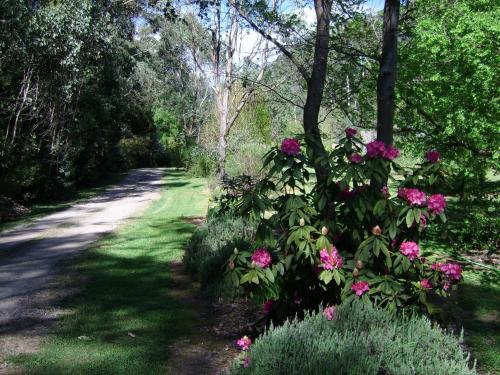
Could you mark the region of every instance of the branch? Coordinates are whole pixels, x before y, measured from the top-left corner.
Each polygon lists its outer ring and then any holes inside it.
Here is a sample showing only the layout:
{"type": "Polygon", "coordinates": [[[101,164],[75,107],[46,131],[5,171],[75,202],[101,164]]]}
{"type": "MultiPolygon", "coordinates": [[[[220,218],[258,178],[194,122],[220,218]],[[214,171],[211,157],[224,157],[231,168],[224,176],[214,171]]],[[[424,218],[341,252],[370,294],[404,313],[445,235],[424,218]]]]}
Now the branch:
{"type": "Polygon", "coordinates": [[[252,28],[266,39],[275,45],[296,67],[303,78],[307,81],[309,80],[309,74],[305,68],[296,60],[294,56],[290,51],[286,49],[284,45],[282,44],[275,38],[263,30],[236,4],[235,0],[229,0],[229,4],[233,7],[244,20],[247,21],[252,28]]]}

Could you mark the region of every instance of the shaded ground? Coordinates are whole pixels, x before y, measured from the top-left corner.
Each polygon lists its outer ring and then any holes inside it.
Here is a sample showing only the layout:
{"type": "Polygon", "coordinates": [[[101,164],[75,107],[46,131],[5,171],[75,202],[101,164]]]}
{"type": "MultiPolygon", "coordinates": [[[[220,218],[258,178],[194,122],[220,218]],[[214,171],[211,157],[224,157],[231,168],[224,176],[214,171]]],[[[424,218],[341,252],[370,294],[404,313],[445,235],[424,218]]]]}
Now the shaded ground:
{"type": "Polygon", "coordinates": [[[159,197],[164,171],[163,169],[142,169],[133,171],[119,184],[111,187],[102,194],[63,211],[39,219],[29,224],[21,225],[0,234],[0,371],[6,366],[3,360],[8,355],[23,352],[31,352],[36,349],[39,338],[48,324],[60,315],[60,310],[54,308],[54,302],[71,293],[71,288],[62,288],[63,280],[55,280],[56,265],[62,261],[69,262],[71,258],[87,248],[104,234],[110,232],[126,219],[140,215],[151,201],[159,197]]]}

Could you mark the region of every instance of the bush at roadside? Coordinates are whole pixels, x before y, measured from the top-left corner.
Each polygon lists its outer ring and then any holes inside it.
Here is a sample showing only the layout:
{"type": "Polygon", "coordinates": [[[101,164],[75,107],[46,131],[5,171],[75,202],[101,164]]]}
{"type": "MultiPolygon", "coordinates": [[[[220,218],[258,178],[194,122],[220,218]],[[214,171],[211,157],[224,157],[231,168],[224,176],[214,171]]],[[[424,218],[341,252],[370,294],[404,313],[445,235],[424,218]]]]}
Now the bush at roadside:
{"type": "Polygon", "coordinates": [[[427,319],[423,317],[398,316],[385,309],[376,308],[357,302],[328,308],[321,313],[307,314],[303,320],[288,321],[282,326],[270,329],[238,357],[231,370],[231,375],[328,375],[332,374],[367,375],[411,375],[469,375],[476,374],[475,369],[469,366],[469,357],[462,350],[456,337],[435,326],[427,319]]]}
{"type": "Polygon", "coordinates": [[[246,219],[229,215],[216,217],[209,216],[207,222],[202,227],[198,228],[189,241],[184,258],[184,262],[189,271],[197,276],[200,280],[204,289],[209,289],[213,291],[222,286],[225,266],[228,258],[233,252],[235,248],[241,249],[249,248],[251,240],[255,234],[255,227],[246,219]]]}

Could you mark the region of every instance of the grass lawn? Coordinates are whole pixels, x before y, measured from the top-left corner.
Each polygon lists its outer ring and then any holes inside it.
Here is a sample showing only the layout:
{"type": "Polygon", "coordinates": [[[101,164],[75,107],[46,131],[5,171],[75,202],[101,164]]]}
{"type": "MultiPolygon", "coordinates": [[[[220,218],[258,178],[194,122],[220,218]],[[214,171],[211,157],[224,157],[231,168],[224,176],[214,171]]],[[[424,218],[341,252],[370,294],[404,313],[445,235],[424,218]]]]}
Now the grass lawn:
{"type": "Polygon", "coordinates": [[[188,178],[184,172],[167,171],[165,190],[161,198],[153,203],[142,217],[123,227],[87,252],[84,258],[77,266],[77,271],[87,280],[80,294],[67,301],[64,307],[71,311],[43,346],[38,354],[17,356],[11,360],[23,367],[28,374],[164,374],[169,354],[169,344],[194,329],[193,312],[169,294],[173,282],[170,277],[169,262],[181,260],[185,244],[196,227],[184,218],[205,215],[208,203],[208,193],[205,179],[188,178]]]}
{"type": "MultiPolygon", "coordinates": [[[[459,286],[456,296],[446,301],[445,310],[458,327],[464,327],[465,343],[473,356],[478,362],[480,373],[485,374],[500,374],[500,270],[493,264],[484,264],[479,260],[469,256],[465,248],[458,252],[452,245],[453,238],[440,238],[438,230],[433,230],[431,234],[423,243],[423,248],[437,255],[443,255],[462,264],[464,280],[459,286]]],[[[464,215],[467,210],[478,211],[482,207],[475,205],[465,207],[460,201],[449,199],[447,213],[449,224],[455,226],[464,225],[464,215]]]]}
{"type": "Polygon", "coordinates": [[[51,214],[55,212],[63,210],[70,207],[75,204],[95,196],[103,192],[108,187],[113,184],[120,182],[127,174],[127,172],[123,172],[119,173],[113,173],[98,182],[96,186],[79,189],[75,192],[64,199],[60,200],[36,203],[29,207],[31,211],[27,214],[22,216],[15,220],[6,222],[0,222],[0,232],[11,228],[17,225],[29,222],[36,219],[36,218],[51,214]]]}

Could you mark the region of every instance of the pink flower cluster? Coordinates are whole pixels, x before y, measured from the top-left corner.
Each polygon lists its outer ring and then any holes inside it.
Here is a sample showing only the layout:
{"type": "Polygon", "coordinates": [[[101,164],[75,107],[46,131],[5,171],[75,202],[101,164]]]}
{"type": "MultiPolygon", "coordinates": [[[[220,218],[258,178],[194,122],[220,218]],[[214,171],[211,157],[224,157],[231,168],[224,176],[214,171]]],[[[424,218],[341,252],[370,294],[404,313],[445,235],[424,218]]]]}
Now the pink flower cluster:
{"type": "Polygon", "coordinates": [[[426,201],[426,197],[425,193],[415,188],[399,188],[398,191],[397,196],[402,199],[406,200],[410,205],[424,205],[426,201]]]}
{"type": "Polygon", "coordinates": [[[443,273],[450,281],[455,282],[459,282],[462,277],[462,269],[460,265],[455,263],[436,263],[431,266],[432,269],[437,270],[443,273]]]}
{"type": "Polygon", "coordinates": [[[420,282],[420,284],[423,288],[428,289],[432,289],[432,283],[428,280],[430,279],[422,279],[420,282]]]}
{"type": "Polygon", "coordinates": [[[398,157],[399,157],[400,153],[399,149],[391,145],[386,146],[382,141],[372,141],[366,145],[367,153],[368,157],[373,158],[381,157],[388,160],[393,160],[398,157]]]}
{"type": "Polygon", "coordinates": [[[272,300],[267,300],[267,301],[263,303],[263,309],[266,314],[270,312],[274,303],[274,301],[272,300]]]}
{"type": "Polygon", "coordinates": [[[385,159],[392,160],[393,160],[400,156],[400,152],[397,148],[390,145],[389,146],[388,145],[382,155],[385,159]]]}
{"type": "Polygon", "coordinates": [[[254,251],[254,252],[251,257],[252,262],[258,267],[262,268],[266,268],[270,266],[272,259],[270,253],[264,248],[259,248],[254,251]]]}
{"type": "Polygon", "coordinates": [[[358,153],[354,153],[350,155],[349,154],[348,159],[349,161],[354,164],[358,164],[362,162],[362,156],[358,153]]]}
{"type": "Polygon", "coordinates": [[[383,142],[379,141],[372,141],[366,145],[367,153],[368,157],[373,158],[380,157],[382,156],[384,151],[385,151],[385,145],[383,142]]]}
{"type": "Polygon", "coordinates": [[[357,134],[357,130],[349,127],[345,129],[346,136],[347,138],[351,138],[355,136],[357,134]]]}
{"type": "Polygon", "coordinates": [[[351,198],[355,195],[355,190],[350,190],[349,187],[347,187],[343,189],[340,194],[340,198],[344,200],[347,200],[351,198]]]}
{"type": "Polygon", "coordinates": [[[242,338],[238,339],[236,343],[239,348],[244,351],[247,351],[250,347],[252,343],[252,340],[247,336],[243,336],[242,338]]]}
{"type": "Polygon", "coordinates": [[[333,306],[328,306],[323,310],[323,314],[326,318],[329,321],[333,320],[335,316],[335,307],[333,306]]]}
{"type": "Polygon", "coordinates": [[[244,368],[248,368],[250,366],[251,362],[251,358],[248,356],[244,358],[243,365],[244,368]]]}
{"type": "Polygon", "coordinates": [[[425,156],[428,162],[435,163],[439,161],[440,159],[440,153],[436,150],[430,150],[426,152],[425,156]]]}
{"type": "Polygon", "coordinates": [[[293,138],[287,138],[282,141],[281,147],[281,151],[285,154],[289,156],[296,156],[300,154],[300,144],[298,140],[293,138]]]}
{"type": "Polygon", "coordinates": [[[416,258],[418,257],[419,251],[419,247],[417,243],[410,241],[403,241],[400,246],[400,250],[401,254],[402,254],[412,261],[416,258]]]}
{"type": "Polygon", "coordinates": [[[356,281],[358,282],[354,282],[351,287],[351,290],[354,291],[357,296],[361,296],[365,293],[369,291],[369,283],[365,281],[356,281]]]}
{"type": "Polygon", "coordinates": [[[322,264],[323,269],[329,270],[338,269],[342,267],[343,265],[343,259],[336,248],[332,246],[331,251],[328,251],[326,248],[320,251],[320,260],[322,264]]]}
{"type": "Polygon", "coordinates": [[[428,203],[428,207],[429,211],[435,214],[441,214],[444,210],[446,206],[446,201],[444,195],[440,194],[434,194],[429,197],[427,201],[428,203]]]}

